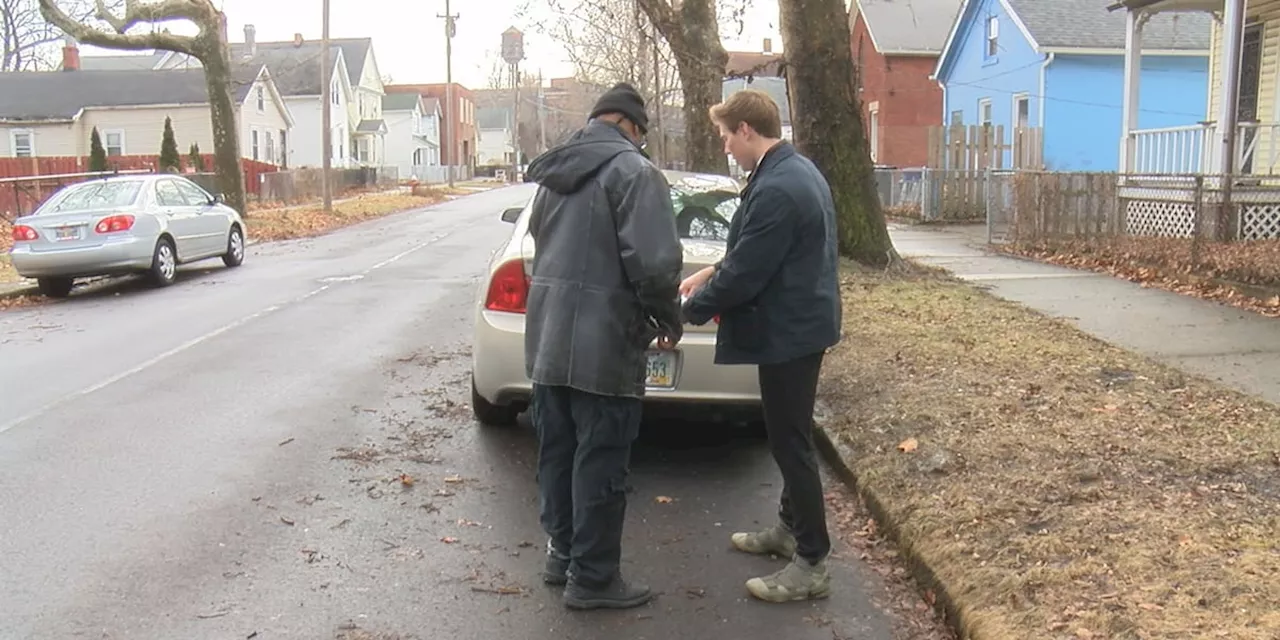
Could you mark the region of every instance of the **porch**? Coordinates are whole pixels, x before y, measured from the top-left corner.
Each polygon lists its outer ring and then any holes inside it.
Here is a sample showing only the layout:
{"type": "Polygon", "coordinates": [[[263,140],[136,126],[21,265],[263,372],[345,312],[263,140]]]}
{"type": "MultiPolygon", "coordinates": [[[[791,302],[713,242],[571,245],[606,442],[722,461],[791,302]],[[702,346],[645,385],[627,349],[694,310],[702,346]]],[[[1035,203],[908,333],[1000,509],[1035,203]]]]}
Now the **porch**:
{"type": "Polygon", "coordinates": [[[1126,9],[1125,77],[1118,199],[1130,235],[1185,237],[1208,234],[1223,240],[1280,238],[1280,116],[1276,78],[1263,75],[1263,60],[1280,56],[1280,45],[1266,33],[1280,25],[1273,9],[1280,9],[1280,0],[1119,0],[1110,10],[1126,9]],[[1209,12],[1215,19],[1215,47],[1210,53],[1210,96],[1206,121],[1190,126],[1143,130],[1137,128],[1143,29],[1152,15],[1167,12],[1209,12]]]}

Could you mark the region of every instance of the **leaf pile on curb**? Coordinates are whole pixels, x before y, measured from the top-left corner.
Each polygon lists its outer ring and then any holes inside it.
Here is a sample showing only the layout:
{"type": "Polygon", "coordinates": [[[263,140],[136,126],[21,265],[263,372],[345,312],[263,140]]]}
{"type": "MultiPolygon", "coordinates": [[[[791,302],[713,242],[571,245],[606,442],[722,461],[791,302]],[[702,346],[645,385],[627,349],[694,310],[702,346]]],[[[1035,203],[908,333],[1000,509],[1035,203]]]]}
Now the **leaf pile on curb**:
{"type": "Polygon", "coordinates": [[[1193,240],[1186,238],[1143,238],[1111,238],[1105,241],[1062,241],[1019,244],[997,247],[1002,251],[1064,266],[1101,272],[1142,284],[1231,305],[1275,317],[1280,317],[1280,240],[1268,240],[1233,242],[1203,242],[1196,253],[1192,251],[1193,240]]]}
{"type": "Polygon", "coordinates": [[[390,214],[439,203],[446,198],[442,193],[435,193],[429,196],[419,196],[404,194],[383,194],[362,196],[349,200],[335,203],[332,214],[326,214],[319,205],[276,209],[265,209],[252,212],[246,216],[249,238],[260,241],[277,241],[315,236],[343,227],[390,214]]]}
{"type": "Polygon", "coordinates": [[[1073,328],[949,279],[919,274],[896,276],[848,272],[844,281],[845,337],[826,362],[822,393],[834,416],[824,427],[841,444],[865,494],[882,508],[908,558],[929,568],[965,635],[976,638],[1194,638],[1271,639],[1280,623],[1280,423],[1275,407],[1095,340],[1073,328]]]}

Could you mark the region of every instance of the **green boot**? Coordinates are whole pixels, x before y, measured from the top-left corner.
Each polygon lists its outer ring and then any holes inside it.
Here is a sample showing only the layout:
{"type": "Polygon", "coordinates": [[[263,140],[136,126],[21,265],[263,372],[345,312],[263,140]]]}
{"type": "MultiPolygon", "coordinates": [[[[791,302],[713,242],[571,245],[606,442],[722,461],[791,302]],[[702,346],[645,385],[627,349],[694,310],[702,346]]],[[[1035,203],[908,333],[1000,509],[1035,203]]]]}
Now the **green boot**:
{"type": "Polygon", "coordinates": [[[771,554],[784,558],[790,558],[794,556],[796,551],[796,542],[794,536],[779,525],[758,532],[750,533],[741,532],[733,534],[731,538],[733,545],[738,549],[747,553],[763,555],[771,554]]]}
{"type": "Polygon", "coordinates": [[[749,579],[746,583],[747,590],[756,598],[769,602],[779,603],[811,599],[826,598],[830,593],[830,579],[824,559],[813,565],[796,555],[785,568],[768,576],[749,579]]]}

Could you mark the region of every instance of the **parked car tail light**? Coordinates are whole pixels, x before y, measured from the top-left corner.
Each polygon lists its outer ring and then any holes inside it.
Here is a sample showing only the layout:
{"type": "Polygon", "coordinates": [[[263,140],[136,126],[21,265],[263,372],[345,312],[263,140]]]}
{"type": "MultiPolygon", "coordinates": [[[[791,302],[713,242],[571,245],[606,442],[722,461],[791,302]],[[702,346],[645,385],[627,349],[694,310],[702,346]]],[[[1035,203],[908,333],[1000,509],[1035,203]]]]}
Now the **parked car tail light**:
{"type": "Polygon", "coordinates": [[[39,236],[35,229],[26,225],[18,225],[12,228],[12,238],[14,242],[27,242],[37,240],[39,236]]]}
{"type": "Polygon", "coordinates": [[[713,317],[713,321],[718,325],[720,324],[721,320],[719,315],[717,315],[713,317]]]}
{"type": "Polygon", "coordinates": [[[104,234],[116,232],[126,231],[132,228],[135,218],[133,215],[115,215],[100,220],[95,227],[95,231],[100,234],[104,234]]]}
{"type": "Polygon", "coordinates": [[[485,308],[489,310],[516,313],[525,313],[530,280],[524,270],[523,260],[518,258],[506,262],[498,268],[491,279],[486,297],[485,308]]]}

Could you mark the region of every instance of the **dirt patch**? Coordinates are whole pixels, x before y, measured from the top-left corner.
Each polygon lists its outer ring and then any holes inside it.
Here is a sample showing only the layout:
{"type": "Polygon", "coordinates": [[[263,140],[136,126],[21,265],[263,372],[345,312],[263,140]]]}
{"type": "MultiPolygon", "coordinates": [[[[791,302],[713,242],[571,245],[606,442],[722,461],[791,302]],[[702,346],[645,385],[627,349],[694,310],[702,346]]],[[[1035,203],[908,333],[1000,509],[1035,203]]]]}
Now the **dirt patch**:
{"type": "Polygon", "coordinates": [[[428,195],[388,194],[365,195],[335,203],[331,214],[326,214],[319,205],[311,205],[278,209],[265,209],[251,212],[246,217],[249,238],[261,241],[275,241],[316,236],[357,223],[395,213],[439,203],[446,199],[446,195],[442,190],[428,195]]]}
{"type": "Polygon", "coordinates": [[[0,284],[16,282],[20,281],[21,279],[13,268],[8,254],[13,245],[13,234],[12,236],[13,225],[11,221],[0,217],[0,284]]]}
{"type": "Polygon", "coordinates": [[[946,599],[956,605],[960,628],[978,638],[1273,638],[1280,623],[1280,542],[1280,417],[1274,407],[1102,343],[1070,327],[952,280],[926,274],[895,277],[849,272],[844,278],[845,339],[829,358],[822,393],[833,412],[826,425],[847,450],[861,486],[895,523],[903,552],[931,568],[946,599]]]}
{"type": "Polygon", "coordinates": [[[1118,238],[1105,241],[1060,241],[1018,244],[996,247],[1002,251],[1065,266],[1101,272],[1142,284],[1223,303],[1275,317],[1280,317],[1280,240],[1237,242],[1201,242],[1198,247],[1188,238],[1118,238]]]}

